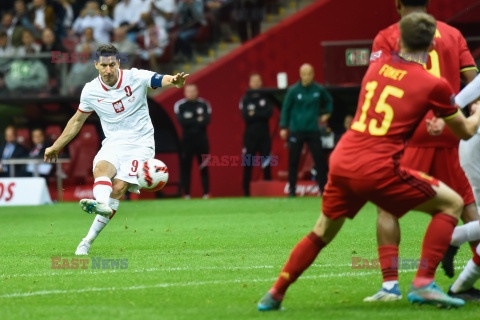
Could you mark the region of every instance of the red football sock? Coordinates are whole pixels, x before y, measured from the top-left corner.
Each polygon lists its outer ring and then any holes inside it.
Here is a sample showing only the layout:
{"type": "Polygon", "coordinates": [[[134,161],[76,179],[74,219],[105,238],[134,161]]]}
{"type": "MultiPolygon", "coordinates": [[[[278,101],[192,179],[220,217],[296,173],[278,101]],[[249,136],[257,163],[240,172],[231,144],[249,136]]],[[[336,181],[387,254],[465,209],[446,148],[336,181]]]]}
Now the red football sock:
{"type": "Polygon", "coordinates": [[[327,245],[313,232],[311,232],[300,241],[293,249],[287,262],[281,272],[279,277],[269,292],[270,292],[275,300],[282,300],[288,287],[313,263],[321,249],[327,245]]]}
{"type": "Polygon", "coordinates": [[[113,211],[109,218],[110,219],[112,219],[115,214],[116,214],[116,210],[111,210],[113,211]]]}
{"type": "Polygon", "coordinates": [[[383,282],[390,281],[398,281],[398,252],[399,248],[395,245],[383,245],[378,247],[379,260],[382,272],[383,282]]]}
{"type": "Polygon", "coordinates": [[[442,259],[450,243],[453,231],[458,221],[457,219],[448,215],[441,213],[439,213],[434,215],[426,231],[422,245],[421,261],[426,263],[427,267],[423,269],[424,264],[421,263],[418,269],[415,277],[412,284],[417,287],[421,287],[427,285],[434,280],[435,272],[438,265],[442,259]]]}

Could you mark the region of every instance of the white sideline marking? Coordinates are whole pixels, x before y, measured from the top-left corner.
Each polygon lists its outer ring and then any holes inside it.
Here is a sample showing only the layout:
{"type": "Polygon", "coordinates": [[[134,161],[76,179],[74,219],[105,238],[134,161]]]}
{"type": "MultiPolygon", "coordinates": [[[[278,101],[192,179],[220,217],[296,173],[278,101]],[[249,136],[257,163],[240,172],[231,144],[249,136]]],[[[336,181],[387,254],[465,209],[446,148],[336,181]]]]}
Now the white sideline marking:
{"type": "MultiPolygon", "coordinates": [[[[246,283],[251,282],[255,283],[260,282],[267,282],[274,281],[278,278],[271,278],[267,279],[234,280],[219,280],[177,283],[162,283],[151,285],[147,285],[124,287],[114,287],[92,288],[65,290],[48,290],[20,293],[13,293],[0,295],[0,298],[7,298],[26,297],[40,295],[62,294],[105,291],[128,290],[137,290],[157,288],[178,287],[182,287],[208,285],[218,285],[236,283],[246,283]]],[[[304,276],[299,279],[314,279],[338,277],[357,277],[378,274],[378,269],[372,269],[372,272],[353,272],[335,273],[316,275],[304,276]]],[[[253,266],[249,267],[213,267],[195,268],[195,269],[186,267],[184,268],[166,268],[162,270],[195,270],[214,269],[212,268],[229,270],[244,269],[252,269],[273,268],[273,266],[253,266]]],[[[405,273],[416,272],[416,269],[399,270],[399,273],[405,273]]],[[[319,267],[323,266],[317,264],[311,266],[319,267]]],[[[460,265],[457,269],[465,267],[460,265]]],[[[140,270],[135,270],[135,272],[143,272],[140,270]]],[[[153,269],[144,269],[148,271],[153,269]]]]}
{"type": "Polygon", "coordinates": [[[264,269],[273,269],[275,266],[264,265],[266,266],[257,266],[235,267],[220,266],[204,267],[182,267],[160,268],[148,268],[131,270],[127,269],[109,269],[105,270],[91,271],[93,269],[76,269],[76,271],[56,271],[40,273],[20,274],[4,274],[0,275],[0,278],[32,277],[50,276],[65,275],[91,275],[111,273],[121,272],[128,273],[156,272],[187,271],[214,270],[241,270],[264,269]]]}
{"type": "MultiPolygon", "coordinates": [[[[43,277],[63,275],[93,275],[115,273],[121,272],[128,273],[158,272],[187,271],[214,270],[242,270],[265,269],[272,269],[276,268],[280,269],[281,265],[275,266],[266,265],[262,266],[252,266],[240,267],[236,266],[232,267],[224,266],[198,267],[181,267],[159,268],[147,268],[130,270],[132,269],[112,269],[93,271],[89,269],[82,270],[77,268],[75,271],[56,271],[40,273],[20,274],[4,274],[0,275],[0,278],[34,277],[43,277]]],[[[330,268],[345,267],[351,267],[353,264],[313,264],[309,267],[326,267],[330,268]]],[[[467,261],[460,261],[454,269],[463,269],[466,265],[467,261]]]]}
{"type": "MultiPolygon", "coordinates": [[[[0,298],[6,298],[27,297],[41,295],[62,294],[66,294],[90,292],[112,291],[123,290],[139,290],[156,288],[179,287],[210,285],[218,285],[236,283],[251,283],[275,281],[278,278],[269,278],[267,279],[232,280],[218,280],[194,282],[176,283],[160,283],[152,285],[147,285],[123,287],[111,287],[89,288],[82,289],[60,290],[47,290],[30,292],[5,294],[0,296],[0,298]]],[[[339,273],[333,273],[329,274],[306,276],[300,278],[302,279],[313,279],[350,276],[363,276],[377,274],[378,270],[371,272],[363,272],[359,273],[355,272],[339,273]]],[[[412,272],[417,270],[403,270],[406,272],[412,272]]]]}

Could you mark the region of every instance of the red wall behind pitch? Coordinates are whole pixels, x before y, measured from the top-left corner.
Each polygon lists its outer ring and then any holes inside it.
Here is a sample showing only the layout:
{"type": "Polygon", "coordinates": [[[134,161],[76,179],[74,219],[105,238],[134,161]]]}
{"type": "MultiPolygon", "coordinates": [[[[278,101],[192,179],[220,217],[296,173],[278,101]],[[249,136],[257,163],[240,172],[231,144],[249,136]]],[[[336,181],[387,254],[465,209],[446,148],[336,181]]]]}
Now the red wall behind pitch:
{"type": "MultiPolygon", "coordinates": [[[[394,5],[394,0],[371,0],[367,1],[349,0],[319,0],[300,12],[288,18],[278,25],[192,76],[188,81],[198,85],[201,96],[212,103],[212,119],[208,131],[210,143],[210,152],[214,155],[241,155],[244,124],[238,108],[239,101],[247,88],[248,77],[253,72],[258,72],[264,77],[264,86],[276,86],[276,73],[287,72],[290,85],[298,80],[298,67],[305,62],[311,63],[316,68],[316,81],[323,82],[323,60],[321,41],[373,39],[378,31],[398,20],[394,5]]],[[[210,167],[211,195],[216,196],[233,196],[242,195],[242,167],[234,166],[210,167]]],[[[445,20],[475,0],[456,1],[452,0],[431,0],[431,12],[441,20],[445,20]]],[[[173,106],[175,102],[183,97],[183,91],[175,89],[170,89],[156,96],[155,100],[163,106],[174,120],[173,106]]],[[[198,172],[195,168],[192,172],[192,196],[201,195],[198,172]]],[[[177,130],[181,131],[176,120],[177,130]]],[[[289,161],[285,158],[280,161],[289,161]]]]}

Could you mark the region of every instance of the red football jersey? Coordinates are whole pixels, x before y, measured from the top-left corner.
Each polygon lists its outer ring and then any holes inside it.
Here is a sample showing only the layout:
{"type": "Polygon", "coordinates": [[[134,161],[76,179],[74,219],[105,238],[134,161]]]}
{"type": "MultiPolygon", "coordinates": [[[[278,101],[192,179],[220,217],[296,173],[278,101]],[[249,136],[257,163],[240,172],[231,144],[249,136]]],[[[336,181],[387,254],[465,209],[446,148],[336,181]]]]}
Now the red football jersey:
{"type": "Polygon", "coordinates": [[[405,141],[409,138],[428,111],[432,110],[435,115],[443,118],[453,116],[459,112],[454,102],[454,93],[451,87],[445,79],[436,77],[425,70],[421,64],[404,60],[393,63],[391,59],[380,59],[376,62],[371,64],[363,80],[356,114],[350,128],[342,138],[332,154],[330,160],[330,174],[353,178],[381,179],[385,174],[390,174],[393,169],[395,159],[400,157],[404,149],[405,141]]]}
{"type": "MultiPolygon", "coordinates": [[[[429,72],[438,77],[444,77],[449,83],[456,94],[460,91],[460,73],[470,69],[476,69],[475,63],[464,38],[458,30],[440,21],[437,21],[437,30],[434,39],[434,49],[429,53],[429,57],[425,67],[429,72]]],[[[451,132],[447,127],[440,136],[432,136],[427,133],[425,120],[433,118],[433,113],[429,112],[419,126],[409,141],[409,146],[422,147],[457,147],[459,140],[451,132]]],[[[372,58],[392,56],[392,52],[399,52],[399,46],[400,32],[398,23],[397,23],[379,32],[374,41],[372,49],[372,58]]]]}

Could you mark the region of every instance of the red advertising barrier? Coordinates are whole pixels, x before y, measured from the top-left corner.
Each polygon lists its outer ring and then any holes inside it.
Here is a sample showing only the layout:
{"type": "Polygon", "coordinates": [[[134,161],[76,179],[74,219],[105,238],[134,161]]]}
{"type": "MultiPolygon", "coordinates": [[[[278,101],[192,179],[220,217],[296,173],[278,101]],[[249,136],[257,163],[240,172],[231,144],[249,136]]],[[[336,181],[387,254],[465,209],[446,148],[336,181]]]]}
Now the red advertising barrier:
{"type": "MultiPolygon", "coordinates": [[[[251,183],[250,187],[251,189],[251,196],[270,197],[275,197],[288,196],[289,192],[289,183],[284,181],[256,181],[251,183]]],[[[296,192],[296,196],[319,196],[319,188],[315,181],[297,181],[296,192]]]]}

